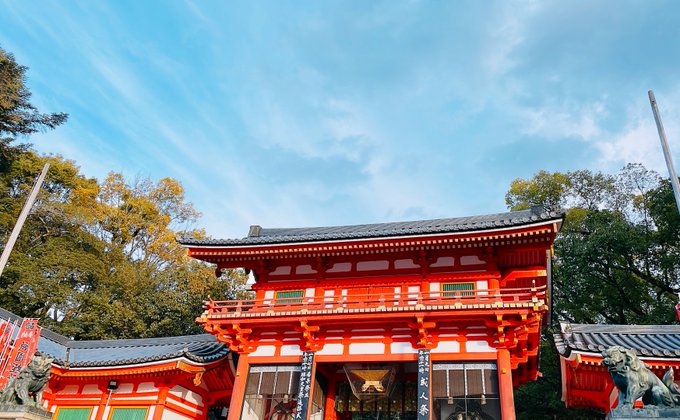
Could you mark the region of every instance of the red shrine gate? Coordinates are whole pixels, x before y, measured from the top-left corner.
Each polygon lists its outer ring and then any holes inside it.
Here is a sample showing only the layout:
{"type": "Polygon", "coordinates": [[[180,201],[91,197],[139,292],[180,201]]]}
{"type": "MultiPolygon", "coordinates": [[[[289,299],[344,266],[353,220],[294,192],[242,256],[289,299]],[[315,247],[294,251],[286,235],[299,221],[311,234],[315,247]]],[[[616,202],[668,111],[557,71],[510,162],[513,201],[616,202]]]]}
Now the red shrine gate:
{"type": "Polygon", "coordinates": [[[264,229],[253,225],[247,238],[231,240],[181,239],[192,257],[216,264],[218,268],[242,268],[254,272],[256,299],[245,301],[208,301],[198,322],[239,356],[228,415],[229,420],[246,419],[444,419],[465,418],[514,419],[513,388],[538,377],[540,329],[549,304],[551,246],[564,215],[535,208],[523,211],[475,217],[370,225],[293,229],[264,229]]]}

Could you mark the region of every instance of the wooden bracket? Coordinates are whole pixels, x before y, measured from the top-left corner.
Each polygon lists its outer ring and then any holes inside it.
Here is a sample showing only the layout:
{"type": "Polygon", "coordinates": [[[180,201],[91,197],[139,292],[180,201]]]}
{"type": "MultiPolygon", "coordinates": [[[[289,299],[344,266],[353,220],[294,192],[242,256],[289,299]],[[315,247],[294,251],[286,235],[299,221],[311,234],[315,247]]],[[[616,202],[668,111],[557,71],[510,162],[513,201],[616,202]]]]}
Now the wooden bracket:
{"type": "Polygon", "coordinates": [[[295,330],[302,333],[302,351],[316,351],[320,350],[324,346],[319,341],[317,337],[317,333],[321,327],[308,324],[307,320],[300,320],[300,327],[296,326],[295,330]]]}
{"type": "Polygon", "coordinates": [[[409,328],[417,331],[417,337],[416,348],[423,349],[430,349],[434,348],[437,344],[432,341],[430,331],[436,327],[436,322],[425,322],[424,317],[420,316],[416,318],[416,323],[408,323],[409,328]]]}

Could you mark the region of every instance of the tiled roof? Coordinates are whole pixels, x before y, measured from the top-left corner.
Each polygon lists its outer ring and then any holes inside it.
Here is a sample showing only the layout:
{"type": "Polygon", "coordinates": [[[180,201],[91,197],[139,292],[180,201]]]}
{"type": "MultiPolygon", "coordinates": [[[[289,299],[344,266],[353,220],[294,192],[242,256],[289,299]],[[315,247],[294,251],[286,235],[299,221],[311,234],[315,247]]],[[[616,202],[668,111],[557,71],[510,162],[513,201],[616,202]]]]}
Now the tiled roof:
{"type": "Polygon", "coordinates": [[[217,341],[213,335],[207,334],[157,338],[111,340],[69,341],[68,346],[68,360],[61,360],[61,364],[70,367],[110,366],[145,363],[183,357],[198,363],[206,363],[219,359],[228,353],[228,349],[224,344],[217,341]]]}
{"type": "Polygon", "coordinates": [[[518,227],[530,224],[563,218],[565,212],[545,209],[541,207],[535,207],[527,210],[485,215],[417,221],[325,227],[297,228],[262,228],[258,226],[252,226],[247,237],[240,239],[200,239],[185,237],[177,239],[181,244],[187,246],[240,246],[337,240],[396,237],[466,232],[512,227],[518,227]]]}
{"type": "Polygon", "coordinates": [[[611,346],[617,345],[634,350],[640,357],[669,358],[676,359],[680,358],[680,325],[604,325],[582,324],[560,323],[561,331],[555,335],[555,343],[559,353],[563,356],[568,357],[572,351],[595,353],[599,353],[611,346]]]}
{"type": "MultiPolygon", "coordinates": [[[[99,367],[142,364],[157,361],[168,360],[182,357],[198,363],[207,363],[225,357],[230,350],[222,343],[218,342],[213,335],[207,334],[171,337],[115,340],[72,340],[42,327],[41,337],[38,343],[38,351],[56,358],[54,363],[66,367],[99,367]]],[[[20,324],[23,319],[10,312],[0,308],[0,319],[7,320],[20,324]]]]}

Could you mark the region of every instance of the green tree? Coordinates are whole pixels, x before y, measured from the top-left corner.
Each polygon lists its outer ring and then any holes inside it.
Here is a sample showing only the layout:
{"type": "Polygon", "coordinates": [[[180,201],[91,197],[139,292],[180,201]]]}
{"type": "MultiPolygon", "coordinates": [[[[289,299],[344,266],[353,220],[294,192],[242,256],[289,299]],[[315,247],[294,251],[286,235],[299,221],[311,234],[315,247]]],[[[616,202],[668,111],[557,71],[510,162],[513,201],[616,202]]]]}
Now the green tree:
{"type": "Polygon", "coordinates": [[[10,259],[10,263],[0,279],[0,305],[21,315],[41,318],[43,325],[67,335],[79,338],[127,338],[195,333],[201,331],[193,320],[200,314],[202,299],[210,295],[218,299],[231,299],[243,296],[247,276],[240,270],[226,270],[217,278],[212,267],[188,257],[174,238],[180,233],[203,234],[187,229],[199,215],[185,199],[181,185],[170,178],[155,183],[145,178],[129,184],[120,174],[112,173],[101,183],[81,175],[73,162],[57,157],[41,157],[29,150],[16,154],[5,171],[0,173],[0,182],[10,193],[0,199],[2,224],[0,235],[7,236],[40,167],[48,160],[51,166],[47,179],[10,259]]]}
{"type": "Polygon", "coordinates": [[[35,106],[30,102],[31,94],[26,85],[26,75],[27,67],[18,64],[12,55],[0,48],[0,165],[6,164],[14,153],[27,149],[27,145],[12,146],[11,144],[20,137],[25,137],[38,131],[55,128],[65,122],[68,114],[58,113],[44,114],[39,112],[35,106]]]}
{"type": "MultiPolygon", "coordinates": [[[[656,173],[636,164],[629,164],[616,176],[583,170],[564,173],[539,172],[530,180],[514,180],[506,196],[506,202],[511,209],[527,208],[531,205],[558,206],[566,209],[567,217],[554,243],[555,255],[553,275],[554,289],[553,304],[554,318],[579,323],[635,324],[666,324],[674,322],[675,317],[673,308],[680,285],[678,278],[680,271],[680,221],[669,182],[663,181],[656,173]]],[[[601,418],[599,414],[565,409],[559,399],[560,385],[557,357],[551,340],[557,326],[550,326],[543,348],[543,378],[518,390],[517,418],[601,418]]]]}

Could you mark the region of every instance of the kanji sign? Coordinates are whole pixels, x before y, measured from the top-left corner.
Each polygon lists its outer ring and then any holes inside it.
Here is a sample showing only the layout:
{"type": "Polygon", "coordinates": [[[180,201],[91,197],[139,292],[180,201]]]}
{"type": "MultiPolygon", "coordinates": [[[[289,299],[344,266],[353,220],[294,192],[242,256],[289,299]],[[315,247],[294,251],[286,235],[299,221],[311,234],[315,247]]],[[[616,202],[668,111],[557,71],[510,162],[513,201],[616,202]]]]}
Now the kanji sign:
{"type": "Polygon", "coordinates": [[[431,407],[430,402],[430,354],[429,350],[418,350],[418,375],[417,379],[418,383],[417,390],[417,420],[429,420],[431,407]]]}
{"type": "Polygon", "coordinates": [[[27,365],[37,348],[38,341],[40,337],[40,327],[38,326],[37,319],[33,319],[25,318],[14,340],[12,351],[7,353],[9,357],[0,377],[0,389],[10,380],[18,376],[20,371],[27,365]]]}
{"type": "Polygon", "coordinates": [[[312,372],[313,368],[314,352],[303,352],[299,386],[296,409],[294,415],[294,420],[306,420],[309,408],[309,400],[310,394],[313,384],[313,379],[312,372]]]}

